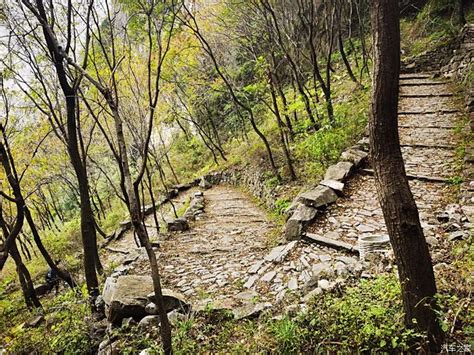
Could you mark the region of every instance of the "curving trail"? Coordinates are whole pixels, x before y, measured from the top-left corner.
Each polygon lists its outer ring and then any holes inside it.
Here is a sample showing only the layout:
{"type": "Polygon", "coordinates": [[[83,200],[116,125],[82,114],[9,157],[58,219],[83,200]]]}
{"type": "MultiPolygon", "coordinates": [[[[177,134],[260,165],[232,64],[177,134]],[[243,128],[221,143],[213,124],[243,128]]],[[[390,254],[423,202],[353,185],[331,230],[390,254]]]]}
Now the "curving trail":
{"type": "MultiPolygon", "coordinates": [[[[264,210],[256,205],[246,194],[233,187],[220,185],[204,191],[205,204],[204,215],[192,223],[190,231],[174,233],[162,241],[158,254],[162,270],[164,286],[179,291],[195,304],[212,300],[214,306],[229,308],[269,301],[274,304],[291,294],[300,296],[316,286],[322,289],[334,286],[335,280],[353,275],[359,277],[364,266],[357,258],[335,250],[300,241],[273,248],[270,242],[281,230],[270,221],[264,210]]],[[[456,148],[457,140],[454,129],[460,116],[448,85],[425,74],[401,75],[399,116],[400,138],[407,172],[411,177],[410,185],[418,206],[424,230],[432,249],[434,263],[442,260],[444,254],[438,251],[448,242],[441,224],[437,219],[437,214],[446,209],[450,187],[448,180],[456,175],[456,148]]],[[[370,171],[361,171],[347,183],[344,196],[318,216],[309,231],[323,236],[355,245],[361,235],[381,236],[387,233],[370,171]]],[[[132,256],[123,253],[120,260],[130,259],[123,273],[148,274],[147,262],[142,253],[133,251],[132,256]]],[[[129,234],[116,244],[122,248],[134,250],[133,239],[129,234]]],[[[150,231],[156,229],[149,217],[150,231]]]]}

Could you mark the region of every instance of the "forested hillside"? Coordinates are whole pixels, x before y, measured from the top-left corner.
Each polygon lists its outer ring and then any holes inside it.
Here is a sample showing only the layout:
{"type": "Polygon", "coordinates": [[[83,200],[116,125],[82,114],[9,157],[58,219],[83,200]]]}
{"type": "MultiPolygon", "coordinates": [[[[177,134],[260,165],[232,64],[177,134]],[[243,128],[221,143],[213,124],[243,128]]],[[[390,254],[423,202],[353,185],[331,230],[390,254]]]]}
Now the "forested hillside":
{"type": "Polygon", "coordinates": [[[0,353],[175,353],[470,352],[474,341],[472,291],[473,156],[472,137],[474,104],[473,93],[474,10],[471,1],[265,0],[51,0],[13,0],[0,2],[0,271],[0,353]]]}

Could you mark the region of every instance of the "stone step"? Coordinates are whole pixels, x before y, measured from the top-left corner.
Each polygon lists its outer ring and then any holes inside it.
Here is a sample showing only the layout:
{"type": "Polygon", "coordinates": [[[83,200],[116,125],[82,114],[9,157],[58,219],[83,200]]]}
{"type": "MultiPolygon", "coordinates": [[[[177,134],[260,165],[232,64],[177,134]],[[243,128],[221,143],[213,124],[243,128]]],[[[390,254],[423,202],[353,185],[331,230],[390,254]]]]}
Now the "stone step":
{"type": "Polygon", "coordinates": [[[459,113],[460,111],[456,109],[446,109],[448,110],[429,111],[402,111],[397,113],[400,115],[425,115],[436,114],[441,115],[446,114],[459,113]]]}
{"type": "Polygon", "coordinates": [[[438,81],[422,81],[420,82],[400,82],[399,86],[433,86],[448,85],[444,82],[438,81]]]}
{"type": "Polygon", "coordinates": [[[456,145],[448,145],[442,144],[432,145],[420,143],[416,143],[418,144],[400,144],[401,147],[405,147],[422,148],[426,148],[430,149],[434,148],[445,149],[452,149],[452,150],[456,149],[456,145]]]}
{"type": "Polygon", "coordinates": [[[428,98],[447,97],[451,97],[454,95],[451,93],[431,93],[429,94],[400,94],[399,97],[402,98],[428,98]]]}
{"type": "MultiPolygon", "coordinates": [[[[444,184],[449,183],[449,179],[441,177],[432,177],[428,176],[420,175],[407,174],[408,181],[409,180],[416,180],[435,183],[442,183],[444,184]]],[[[374,175],[374,171],[371,169],[366,168],[359,170],[363,173],[372,176],[374,175]]]]}
{"type": "Polygon", "coordinates": [[[426,129],[432,129],[451,130],[457,127],[456,125],[428,125],[424,126],[416,125],[411,125],[399,124],[399,128],[412,129],[421,129],[419,130],[426,129]]]}

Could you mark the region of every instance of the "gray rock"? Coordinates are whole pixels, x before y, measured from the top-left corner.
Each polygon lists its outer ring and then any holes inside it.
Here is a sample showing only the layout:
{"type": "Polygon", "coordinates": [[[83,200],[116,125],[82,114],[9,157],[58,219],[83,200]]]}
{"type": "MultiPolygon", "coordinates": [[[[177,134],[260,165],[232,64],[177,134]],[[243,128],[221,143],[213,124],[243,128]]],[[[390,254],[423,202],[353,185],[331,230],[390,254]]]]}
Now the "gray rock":
{"type": "Polygon", "coordinates": [[[303,204],[299,204],[293,214],[288,220],[285,225],[283,235],[284,233],[284,238],[288,241],[292,241],[299,240],[304,230],[309,223],[314,220],[317,214],[317,210],[315,208],[309,207],[303,204]]]}
{"type": "Polygon", "coordinates": [[[155,315],[147,315],[149,316],[145,316],[143,319],[142,318],[138,324],[138,328],[142,330],[142,331],[149,330],[153,328],[158,328],[160,324],[160,320],[159,316],[155,315]]]}
{"type": "Polygon", "coordinates": [[[324,180],[320,182],[320,185],[322,185],[330,188],[339,194],[342,194],[344,186],[344,183],[334,180],[324,180]]]}
{"type": "Polygon", "coordinates": [[[257,292],[253,291],[244,291],[239,293],[234,297],[237,299],[244,301],[251,301],[255,299],[259,295],[257,292]]]}
{"type": "Polygon", "coordinates": [[[200,187],[204,189],[208,189],[212,187],[212,184],[208,181],[206,177],[202,177],[199,183],[199,187],[200,187]]]}
{"type": "MultiPolygon", "coordinates": [[[[296,219],[292,219],[290,218],[287,222],[284,227],[283,234],[285,240],[290,241],[299,240],[304,230],[303,223],[300,221],[296,219]]],[[[314,210],[314,214],[316,217],[316,210],[314,210]]]]}
{"type": "Polygon", "coordinates": [[[35,328],[39,326],[39,325],[45,321],[45,319],[43,315],[39,315],[37,316],[36,316],[27,322],[25,325],[28,328],[35,328]]]}
{"type": "MultiPolygon", "coordinates": [[[[189,313],[191,306],[190,304],[186,302],[186,298],[182,293],[177,292],[170,289],[164,288],[162,290],[164,306],[167,313],[173,310],[177,310],[183,313],[189,313]]],[[[155,293],[153,291],[147,295],[147,299],[153,303],[157,304],[156,303],[155,293]]]]}
{"type": "Polygon", "coordinates": [[[137,322],[131,317],[123,319],[122,324],[122,328],[128,328],[132,327],[132,326],[137,324],[137,322]]]}
{"type": "Polygon", "coordinates": [[[184,218],[178,218],[170,222],[167,222],[167,225],[168,231],[185,231],[189,229],[189,225],[186,219],[184,218]]]}
{"type": "Polygon", "coordinates": [[[325,175],[324,180],[331,180],[344,181],[350,174],[353,164],[349,162],[340,162],[338,163],[330,166],[327,170],[325,175]]]}
{"type": "Polygon", "coordinates": [[[113,343],[111,339],[107,339],[100,343],[98,351],[97,355],[115,355],[119,354],[119,341],[113,341],[113,343]],[[101,345],[102,347],[101,349],[100,347],[101,345]]]}
{"type": "Polygon", "coordinates": [[[176,310],[173,310],[167,314],[170,324],[175,326],[180,322],[184,321],[186,318],[186,316],[176,310]]]}
{"type": "Polygon", "coordinates": [[[367,159],[368,155],[367,153],[361,150],[355,149],[348,149],[341,154],[341,159],[352,163],[357,167],[358,166],[366,159],[367,159]]]}
{"type": "Polygon", "coordinates": [[[254,285],[255,281],[259,278],[258,277],[257,275],[252,275],[254,276],[249,277],[247,281],[245,282],[243,286],[246,288],[250,288],[254,285]]]}
{"type": "Polygon", "coordinates": [[[288,282],[288,289],[291,290],[297,290],[298,288],[298,282],[296,278],[295,277],[291,278],[288,282]]]}
{"type": "Polygon", "coordinates": [[[266,260],[260,260],[251,266],[248,271],[249,274],[254,274],[258,272],[259,270],[263,265],[265,261],[266,260]]]}
{"type": "Polygon", "coordinates": [[[145,307],[148,302],[146,295],[153,290],[153,284],[150,276],[128,275],[120,276],[116,279],[110,277],[106,280],[102,296],[106,305],[106,315],[108,320],[113,324],[120,325],[124,318],[132,317],[137,321],[147,315],[145,307]]]}
{"type": "Polygon", "coordinates": [[[449,233],[448,236],[448,240],[451,241],[460,240],[464,239],[465,235],[465,232],[461,230],[462,231],[457,231],[449,233]]]}
{"type": "Polygon", "coordinates": [[[273,279],[276,274],[276,272],[274,271],[269,271],[271,272],[267,272],[261,279],[261,281],[268,282],[269,282],[273,279]]]}
{"type": "Polygon", "coordinates": [[[269,254],[266,255],[264,259],[267,261],[276,262],[276,263],[281,262],[283,261],[290,251],[291,251],[296,247],[297,243],[297,241],[293,241],[286,244],[279,246],[275,247],[271,250],[269,254]]]}
{"type": "Polygon", "coordinates": [[[259,303],[255,305],[252,303],[248,303],[244,305],[233,310],[234,317],[236,320],[247,319],[253,319],[259,316],[263,311],[272,307],[272,304],[268,302],[264,302],[266,303],[259,303]]]}
{"type": "Polygon", "coordinates": [[[334,203],[337,199],[337,195],[330,187],[320,185],[315,188],[300,195],[297,200],[306,206],[316,208],[328,205],[334,203]]]}
{"type": "Polygon", "coordinates": [[[314,298],[322,294],[323,292],[324,291],[320,288],[318,287],[312,290],[303,297],[303,302],[307,303],[313,299],[314,298]]]}
{"type": "Polygon", "coordinates": [[[338,276],[345,276],[349,274],[349,272],[348,268],[346,264],[340,261],[337,261],[335,265],[335,269],[338,276]]]}
{"type": "Polygon", "coordinates": [[[322,279],[318,281],[318,288],[320,288],[322,290],[331,290],[333,286],[329,281],[325,279],[322,279]]]}

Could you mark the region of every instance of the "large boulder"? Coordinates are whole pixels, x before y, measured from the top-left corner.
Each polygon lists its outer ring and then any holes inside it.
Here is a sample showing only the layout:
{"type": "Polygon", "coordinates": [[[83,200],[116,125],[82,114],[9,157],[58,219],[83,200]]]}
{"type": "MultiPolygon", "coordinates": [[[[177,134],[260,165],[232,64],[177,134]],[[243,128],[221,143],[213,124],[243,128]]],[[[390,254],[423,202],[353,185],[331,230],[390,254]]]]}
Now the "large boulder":
{"type": "Polygon", "coordinates": [[[147,295],[153,291],[153,285],[151,277],[147,276],[133,275],[125,275],[115,278],[110,277],[106,280],[102,296],[106,305],[106,314],[108,321],[115,325],[120,325],[123,319],[131,317],[138,322],[147,315],[145,308],[148,302],[147,295]]]}
{"type": "MultiPolygon", "coordinates": [[[[126,275],[115,278],[110,277],[106,280],[102,296],[106,306],[106,315],[108,320],[113,324],[119,326],[124,318],[132,318],[138,322],[150,313],[156,313],[149,311],[154,308],[149,306],[150,302],[156,302],[154,292],[152,279],[150,276],[132,275],[126,275]]],[[[184,296],[178,293],[168,289],[162,289],[166,313],[176,309],[183,313],[189,312],[190,306],[185,300],[184,296]]]]}
{"type": "Polygon", "coordinates": [[[316,208],[328,205],[335,202],[338,198],[335,192],[331,188],[322,185],[318,185],[317,187],[311,190],[305,192],[298,196],[298,201],[301,203],[309,207],[316,208]]]}
{"type": "Polygon", "coordinates": [[[324,180],[332,180],[343,181],[349,176],[353,166],[353,163],[349,162],[340,162],[338,163],[330,166],[327,170],[325,175],[324,180]]]}

